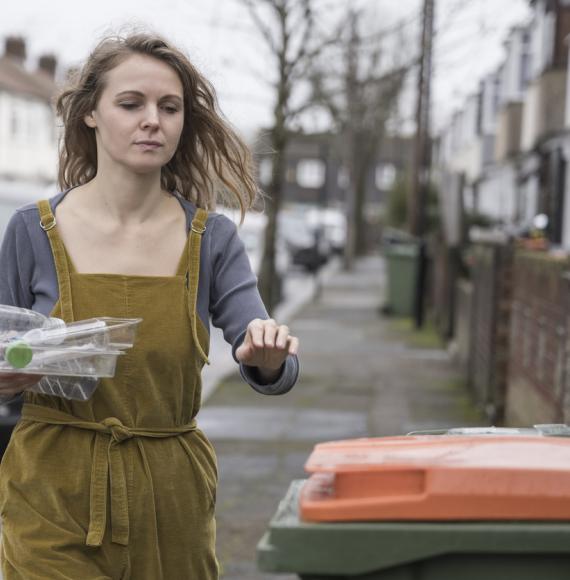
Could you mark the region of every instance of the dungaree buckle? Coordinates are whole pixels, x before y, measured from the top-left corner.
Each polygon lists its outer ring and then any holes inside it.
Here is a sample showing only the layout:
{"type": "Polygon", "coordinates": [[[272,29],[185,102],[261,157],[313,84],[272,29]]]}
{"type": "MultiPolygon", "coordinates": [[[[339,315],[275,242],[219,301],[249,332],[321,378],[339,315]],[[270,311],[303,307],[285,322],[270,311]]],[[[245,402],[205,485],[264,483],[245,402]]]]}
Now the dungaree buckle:
{"type": "Polygon", "coordinates": [[[50,221],[49,221],[45,224],[43,219],[44,218],[40,219],[40,225],[43,230],[47,232],[56,226],[56,220],[54,216],[52,216],[50,221]]]}
{"type": "Polygon", "coordinates": [[[196,233],[200,235],[201,235],[206,231],[206,227],[202,225],[198,225],[192,224],[191,226],[191,230],[196,233]]]}

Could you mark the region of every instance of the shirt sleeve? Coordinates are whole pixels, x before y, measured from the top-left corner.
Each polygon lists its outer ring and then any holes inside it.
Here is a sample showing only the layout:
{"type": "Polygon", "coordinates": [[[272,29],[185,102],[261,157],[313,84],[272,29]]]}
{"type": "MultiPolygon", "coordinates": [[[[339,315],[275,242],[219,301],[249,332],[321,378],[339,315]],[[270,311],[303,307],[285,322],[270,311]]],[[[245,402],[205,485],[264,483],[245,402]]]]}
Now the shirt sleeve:
{"type": "MultiPolygon", "coordinates": [[[[28,232],[21,214],[16,212],[10,220],[4,234],[0,248],[0,296],[0,304],[20,307],[30,309],[33,303],[33,295],[31,289],[31,281],[33,269],[33,258],[31,250],[31,243],[28,232]]],[[[0,405],[21,400],[22,394],[16,395],[0,395],[0,405]]]]}
{"type": "MultiPolygon", "coordinates": [[[[236,225],[225,216],[217,215],[212,221],[212,230],[209,238],[211,245],[210,251],[212,272],[211,277],[212,282],[211,287],[210,312],[213,325],[222,329],[226,341],[232,345],[232,353],[235,360],[235,352],[243,341],[248,324],[255,318],[268,319],[268,314],[257,289],[257,279],[251,268],[243,243],[238,235],[236,225]]],[[[290,390],[296,382],[299,374],[299,365],[297,357],[289,355],[286,360],[277,379],[269,384],[262,384],[258,381],[255,368],[240,364],[240,372],[245,381],[258,392],[265,394],[282,394],[290,390]]]]}
{"type": "Polygon", "coordinates": [[[0,303],[30,309],[34,301],[31,285],[34,267],[34,261],[31,242],[28,231],[21,213],[17,211],[9,221],[0,248],[0,295],[0,303]]]}

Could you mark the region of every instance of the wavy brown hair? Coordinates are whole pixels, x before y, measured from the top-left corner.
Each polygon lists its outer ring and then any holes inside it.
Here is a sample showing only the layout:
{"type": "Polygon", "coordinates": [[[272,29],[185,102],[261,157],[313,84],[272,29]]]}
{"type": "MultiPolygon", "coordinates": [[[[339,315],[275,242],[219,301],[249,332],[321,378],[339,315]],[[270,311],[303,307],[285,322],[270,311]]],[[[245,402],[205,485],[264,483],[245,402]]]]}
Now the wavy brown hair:
{"type": "Polygon", "coordinates": [[[97,45],[82,68],[70,76],[69,84],[58,97],[56,103],[57,114],[62,117],[64,129],[60,143],[58,184],[63,189],[84,184],[94,178],[97,172],[97,153],[94,129],[85,125],[84,118],[95,109],[105,86],[106,73],[134,54],[147,55],[166,63],[174,69],[182,82],[184,97],[184,124],[177,150],[172,158],[161,170],[161,186],[168,191],[176,191],[199,207],[212,209],[218,199],[239,206],[243,217],[245,210],[252,206],[258,193],[250,150],[223,117],[219,108],[214,88],[181,51],[156,34],[135,33],[125,36],[108,36],[97,45]]]}

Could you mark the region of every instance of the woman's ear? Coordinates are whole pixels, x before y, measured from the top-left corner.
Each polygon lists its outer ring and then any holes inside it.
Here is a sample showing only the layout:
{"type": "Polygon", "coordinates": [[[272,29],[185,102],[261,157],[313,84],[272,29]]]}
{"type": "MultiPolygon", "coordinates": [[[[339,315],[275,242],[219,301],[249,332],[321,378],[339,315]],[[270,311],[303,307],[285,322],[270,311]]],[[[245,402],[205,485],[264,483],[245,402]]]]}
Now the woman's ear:
{"type": "Polygon", "coordinates": [[[89,114],[84,116],[84,121],[87,126],[91,128],[95,128],[96,126],[96,121],[95,121],[93,112],[89,114]]]}

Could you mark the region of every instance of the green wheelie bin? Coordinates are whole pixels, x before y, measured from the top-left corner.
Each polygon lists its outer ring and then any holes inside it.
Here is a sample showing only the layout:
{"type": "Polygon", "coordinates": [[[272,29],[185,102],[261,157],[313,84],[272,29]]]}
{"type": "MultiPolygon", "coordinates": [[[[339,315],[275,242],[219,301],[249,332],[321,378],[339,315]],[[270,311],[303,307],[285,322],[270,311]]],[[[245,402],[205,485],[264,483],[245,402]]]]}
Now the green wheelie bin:
{"type": "Polygon", "coordinates": [[[418,243],[411,241],[390,244],[385,250],[387,269],[388,294],[385,308],[389,313],[398,316],[408,317],[413,315],[418,274],[419,248],[418,243]]]}
{"type": "MultiPolygon", "coordinates": [[[[570,466],[562,464],[544,476],[535,468],[550,457],[554,465],[569,452],[570,440],[558,438],[549,442],[521,434],[521,439],[512,436],[508,449],[528,455],[529,470],[525,473],[513,467],[527,458],[515,458],[503,467],[485,449],[484,445],[497,446],[497,437],[464,440],[465,444],[457,438],[444,440],[446,447],[436,456],[438,441],[427,437],[417,441],[435,458],[433,470],[427,469],[418,480],[420,460],[407,448],[408,472],[392,459],[407,445],[406,437],[377,439],[393,439],[377,472],[358,471],[358,464],[346,465],[342,481],[337,473],[328,473],[319,486],[324,501],[303,503],[310,479],[293,481],[257,547],[258,567],[263,572],[296,574],[303,580],[566,580],[570,578],[570,508],[565,490],[570,466]],[[308,505],[318,512],[320,503],[330,506],[329,512],[322,512],[333,521],[307,521],[300,512],[308,505]],[[405,519],[389,516],[384,520],[375,519],[381,510],[400,509],[405,519]],[[442,511],[441,505],[449,505],[448,519],[430,518],[431,510],[442,511]],[[376,504],[372,501],[375,487],[384,489],[385,495],[376,504]],[[479,470],[461,459],[468,455],[480,462],[479,470]],[[348,504],[360,521],[349,521],[346,511],[348,504]],[[362,505],[372,510],[369,520],[362,516],[362,505]],[[508,517],[517,511],[525,519],[508,517]],[[455,481],[464,488],[454,493],[455,481]],[[466,519],[458,519],[461,513],[466,513],[466,519]],[[415,521],[415,512],[422,515],[415,521]]],[[[361,442],[376,444],[373,440],[355,440],[349,451],[352,457],[363,456],[361,442]]],[[[345,442],[323,444],[329,464],[334,445],[345,442]]]]}

